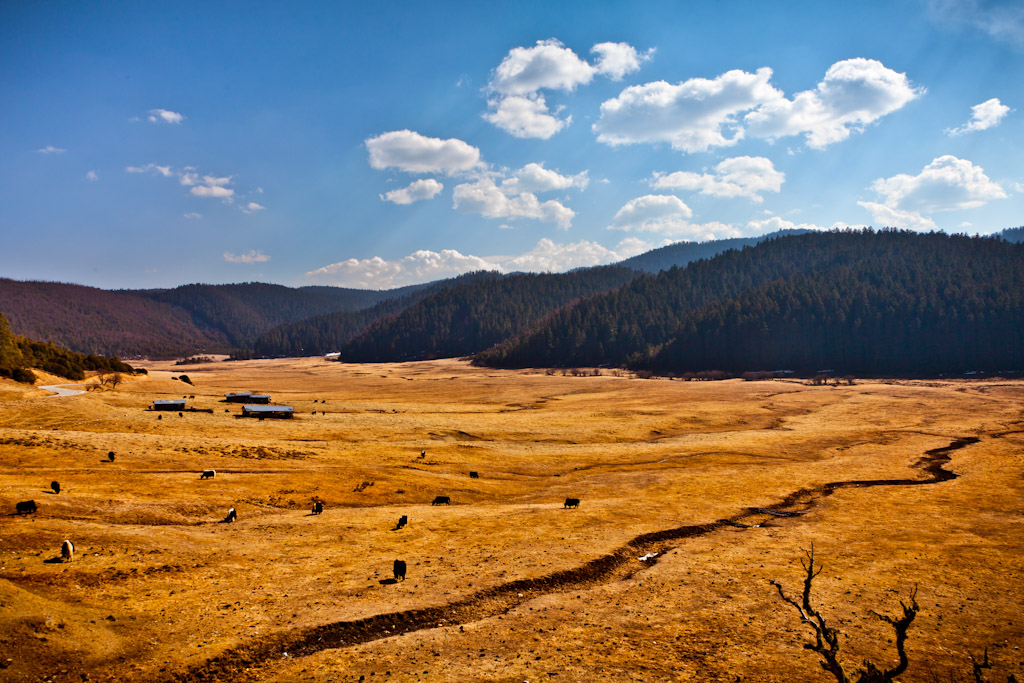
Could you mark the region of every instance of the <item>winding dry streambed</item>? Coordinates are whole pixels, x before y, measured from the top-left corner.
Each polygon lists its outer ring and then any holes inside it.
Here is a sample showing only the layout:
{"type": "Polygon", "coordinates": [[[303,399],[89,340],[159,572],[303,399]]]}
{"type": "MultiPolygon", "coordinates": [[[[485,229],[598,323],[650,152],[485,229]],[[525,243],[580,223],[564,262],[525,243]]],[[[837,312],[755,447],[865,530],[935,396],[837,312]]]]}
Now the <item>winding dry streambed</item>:
{"type": "Polygon", "coordinates": [[[463,599],[435,607],[381,614],[358,620],[337,622],[268,637],[229,650],[189,670],[156,679],[162,681],[242,681],[256,678],[262,666],[283,656],[302,657],[326,650],[347,647],[421,630],[465,624],[506,613],[524,603],[546,594],[626,580],[654,563],[637,561],[638,556],[653,553],[663,554],[675,548],[680,541],[705,535],[730,527],[750,527],[744,522],[768,516],[781,520],[798,517],[838,490],[846,488],[866,488],[878,486],[915,486],[935,484],[955,479],[957,475],[943,467],[950,462],[952,452],[979,442],[978,436],[956,438],[947,446],[929,450],[912,466],[926,473],[924,478],[837,481],[795,491],[779,502],[764,508],[749,508],[733,517],[706,524],[685,526],[639,535],[613,552],[574,568],[531,579],[522,579],[483,590],[463,599]]]}

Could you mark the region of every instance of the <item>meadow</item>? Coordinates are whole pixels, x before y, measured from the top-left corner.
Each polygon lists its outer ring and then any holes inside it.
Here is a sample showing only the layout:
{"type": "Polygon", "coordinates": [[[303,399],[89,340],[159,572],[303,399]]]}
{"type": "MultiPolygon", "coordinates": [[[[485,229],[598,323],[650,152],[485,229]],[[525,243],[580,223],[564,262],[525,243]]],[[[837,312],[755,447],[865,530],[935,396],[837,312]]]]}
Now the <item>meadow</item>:
{"type": "Polygon", "coordinates": [[[825,570],[814,582],[814,602],[840,631],[845,661],[895,664],[892,629],[871,611],[894,615],[916,586],[920,611],[909,632],[907,681],[971,681],[971,658],[989,654],[988,681],[1024,680],[1024,380],[881,381],[819,387],[800,380],[690,382],[638,378],[605,370],[598,376],[476,368],[462,361],[351,365],[314,358],[177,365],[143,362],[149,373],[111,389],[66,397],[0,380],[0,617],[0,680],[25,681],[731,681],[828,681],[805,645],[811,632],[768,582],[776,578],[792,595],[800,592],[802,550],[812,548],[825,570]],[[230,391],[264,392],[297,411],[293,420],[239,418],[240,406],[221,402],[230,391]],[[152,400],[184,397],[201,412],[154,412],[152,400]],[[32,499],[39,505],[35,515],[14,515],[16,502],[32,499]],[[74,540],[75,560],[60,562],[61,540],[74,540]],[[405,581],[391,579],[395,558],[409,566],[405,581]],[[563,509],[567,496],[581,499],[579,509],[563,509]],[[323,515],[309,514],[315,499],[325,503],[323,515]],[[451,505],[430,505],[438,494],[451,497],[451,505]],[[956,477],[936,481],[937,466],[956,477]],[[220,523],[231,507],[238,521],[220,523]]]}

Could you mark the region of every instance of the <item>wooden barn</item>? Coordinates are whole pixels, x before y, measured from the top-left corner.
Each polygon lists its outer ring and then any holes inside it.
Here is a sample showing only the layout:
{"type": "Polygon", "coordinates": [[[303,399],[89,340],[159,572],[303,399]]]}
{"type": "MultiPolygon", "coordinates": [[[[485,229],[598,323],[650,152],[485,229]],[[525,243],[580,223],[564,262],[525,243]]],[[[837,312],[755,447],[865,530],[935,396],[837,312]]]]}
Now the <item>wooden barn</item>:
{"type": "Polygon", "coordinates": [[[242,416],[247,417],[266,418],[289,419],[293,417],[294,413],[293,406],[245,404],[242,408],[242,416]]]}
{"type": "Polygon", "coordinates": [[[150,410],[163,411],[182,411],[186,409],[186,399],[173,399],[171,400],[154,400],[150,410]]]}

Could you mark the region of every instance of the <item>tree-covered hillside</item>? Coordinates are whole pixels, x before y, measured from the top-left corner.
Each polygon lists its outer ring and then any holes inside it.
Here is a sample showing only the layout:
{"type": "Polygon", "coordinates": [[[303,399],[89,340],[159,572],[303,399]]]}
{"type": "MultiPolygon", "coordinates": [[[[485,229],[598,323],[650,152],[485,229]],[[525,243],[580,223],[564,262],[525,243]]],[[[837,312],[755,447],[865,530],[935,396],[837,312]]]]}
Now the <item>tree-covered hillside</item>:
{"type": "Polygon", "coordinates": [[[809,230],[799,229],[783,230],[754,237],[731,238],[701,242],[679,242],[655,249],[619,262],[618,265],[650,273],[655,273],[675,267],[683,267],[697,260],[710,258],[731,249],[741,249],[746,246],[753,246],[765,240],[788,235],[807,234],[809,230]]]}
{"type": "Polygon", "coordinates": [[[13,333],[5,315],[0,312],[0,377],[11,378],[20,382],[31,383],[36,380],[30,368],[37,368],[46,372],[73,380],[83,379],[87,371],[107,371],[131,373],[135,372],[133,368],[117,359],[93,355],[80,354],[49,342],[38,342],[13,333]]]}
{"type": "Polygon", "coordinates": [[[639,276],[638,271],[609,265],[560,274],[520,274],[461,284],[438,291],[394,316],[377,321],[341,349],[342,359],[348,362],[376,362],[425,359],[468,355],[489,347],[520,332],[555,310],[576,300],[618,287],[639,276]]]}
{"type": "Polygon", "coordinates": [[[856,372],[955,372],[974,362],[983,370],[1013,359],[1020,366],[1019,352],[999,355],[992,349],[1020,342],[1024,247],[998,239],[884,230],[864,230],[783,237],[638,280],[613,292],[597,296],[560,311],[528,332],[477,355],[476,363],[499,366],[631,365],[664,371],[723,369],[735,371],[784,368],[810,371],[827,368],[856,372]]]}

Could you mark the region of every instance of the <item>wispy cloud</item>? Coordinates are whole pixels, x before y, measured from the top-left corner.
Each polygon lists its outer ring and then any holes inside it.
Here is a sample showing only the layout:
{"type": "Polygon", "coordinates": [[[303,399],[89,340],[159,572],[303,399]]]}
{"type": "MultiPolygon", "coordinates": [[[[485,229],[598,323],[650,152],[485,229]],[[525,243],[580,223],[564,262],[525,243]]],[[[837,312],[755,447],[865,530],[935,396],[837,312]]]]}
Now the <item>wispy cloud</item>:
{"type": "Polygon", "coordinates": [[[270,260],[270,257],[259,250],[251,250],[242,254],[234,254],[226,251],[223,255],[224,260],[230,263],[253,264],[266,262],[270,260]]]}
{"type": "Polygon", "coordinates": [[[201,214],[194,212],[188,212],[183,214],[184,218],[192,220],[197,220],[202,218],[201,214]]]}
{"type": "Polygon", "coordinates": [[[37,153],[42,154],[64,154],[67,150],[63,148],[60,148],[50,145],[36,150],[37,153]]]}
{"type": "Polygon", "coordinates": [[[243,206],[238,207],[245,213],[248,214],[252,214],[266,209],[267,208],[255,202],[251,201],[243,206]]]}
{"type": "Polygon", "coordinates": [[[84,176],[85,179],[89,181],[94,182],[99,180],[99,176],[95,170],[89,170],[84,176]]]}
{"type": "Polygon", "coordinates": [[[1009,106],[1003,105],[998,98],[992,98],[971,108],[972,112],[971,119],[962,126],[945,131],[952,136],[961,135],[965,133],[980,131],[999,125],[1011,110],[1009,106]]]}
{"type": "Polygon", "coordinates": [[[157,108],[149,110],[147,120],[153,123],[160,123],[179,124],[186,118],[182,114],[166,109],[157,108]]]}
{"type": "MultiPolygon", "coordinates": [[[[153,162],[142,166],[126,166],[126,173],[149,173],[167,177],[176,177],[180,185],[188,187],[190,194],[197,197],[222,199],[225,203],[234,203],[235,190],[229,186],[233,181],[233,176],[217,176],[206,174],[200,174],[194,167],[190,166],[177,170],[170,166],[162,166],[153,162]]],[[[250,211],[263,209],[252,209],[247,206],[250,211]]]]}
{"type": "Polygon", "coordinates": [[[928,0],[930,19],[953,30],[961,30],[968,28],[982,31],[997,41],[1020,47],[1024,46],[1024,6],[1018,2],[1007,2],[1000,0],[928,0]]]}

